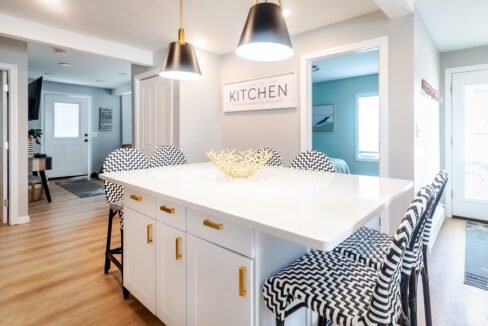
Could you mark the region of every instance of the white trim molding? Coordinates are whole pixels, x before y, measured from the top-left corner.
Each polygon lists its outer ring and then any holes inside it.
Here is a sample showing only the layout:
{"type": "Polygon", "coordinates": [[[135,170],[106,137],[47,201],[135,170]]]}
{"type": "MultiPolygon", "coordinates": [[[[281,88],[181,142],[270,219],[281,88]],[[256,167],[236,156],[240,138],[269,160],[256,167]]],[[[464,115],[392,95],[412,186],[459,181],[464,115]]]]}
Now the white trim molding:
{"type": "Polygon", "coordinates": [[[0,14],[0,25],[2,29],[0,33],[2,35],[18,39],[34,41],[48,45],[60,46],[72,49],[101,55],[120,59],[137,64],[148,66],[153,66],[154,56],[152,51],[137,48],[118,43],[60,29],[10,16],[4,14],[0,14]]]}
{"type": "Polygon", "coordinates": [[[20,140],[18,136],[20,120],[19,122],[18,94],[18,69],[17,65],[0,63],[0,69],[8,71],[9,85],[9,157],[9,224],[11,225],[29,223],[30,219],[28,215],[20,217],[20,211],[21,201],[27,202],[27,192],[23,193],[21,187],[19,187],[20,173],[27,173],[21,169],[15,168],[19,166],[19,156],[24,154],[27,160],[27,153],[23,154],[19,153],[19,146],[20,140]]]}
{"type": "Polygon", "coordinates": [[[388,159],[388,135],[389,137],[388,125],[388,37],[385,36],[377,38],[363,41],[346,45],[304,54],[300,57],[300,145],[301,151],[312,150],[312,87],[311,68],[313,61],[315,61],[338,55],[357,52],[375,48],[379,50],[379,86],[378,91],[380,106],[380,146],[379,175],[383,177],[388,177],[389,172],[388,159]]]}
{"type": "Polygon", "coordinates": [[[444,152],[445,169],[451,177],[449,181],[446,185],[445,193],[446,193],[445,199],[446,201],[445,213],[446,217],[452,217],[453,213],[452,183],[453,160],[452,147],[452,78],[454,74],[483,70],[488,70],[488,64],[482,64],[480,65],[473,65],[450,68],[445,69],[445,81],[444,100],[445,98],[444,107],[444,118],[445,136],[444,141],[445,145],[444,152]]]}

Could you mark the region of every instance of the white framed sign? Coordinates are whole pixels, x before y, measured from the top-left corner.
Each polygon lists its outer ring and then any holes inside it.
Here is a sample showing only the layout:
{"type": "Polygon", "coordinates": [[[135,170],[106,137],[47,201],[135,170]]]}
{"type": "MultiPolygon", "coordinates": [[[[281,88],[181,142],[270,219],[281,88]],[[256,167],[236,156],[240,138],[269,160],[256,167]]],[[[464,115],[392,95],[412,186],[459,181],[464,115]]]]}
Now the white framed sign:
{"type": "Polygon", "coordinates": [[[261,78],[225,84],[223,87],[223,108],[224,112],[232,112],[258,110],[278,109],[287,108],[294,108],[297,106],[296,89],[296,77],[295,72],[290,72],[282,74],[261,78]]]}

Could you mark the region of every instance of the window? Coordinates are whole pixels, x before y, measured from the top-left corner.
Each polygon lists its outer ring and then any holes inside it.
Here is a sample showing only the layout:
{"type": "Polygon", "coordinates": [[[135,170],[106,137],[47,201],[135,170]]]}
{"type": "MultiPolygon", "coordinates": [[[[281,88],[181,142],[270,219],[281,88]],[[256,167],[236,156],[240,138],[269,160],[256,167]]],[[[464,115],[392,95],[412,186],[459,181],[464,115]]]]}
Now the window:
{"type": "Polygon", "coordinates": [[[80,105],[75,103],[69,103],[55,102],[54,105],[54,138],[78,138],[80,129],[80,105]]]}
{"type": "Polygon", "coordinates": [[[379,96],[376,94],[360,94],[356,96],[357,126],[357,141],[356,139],[357,146],[356,159],[364,161],[378,161],[379,157],[379,96]]]}

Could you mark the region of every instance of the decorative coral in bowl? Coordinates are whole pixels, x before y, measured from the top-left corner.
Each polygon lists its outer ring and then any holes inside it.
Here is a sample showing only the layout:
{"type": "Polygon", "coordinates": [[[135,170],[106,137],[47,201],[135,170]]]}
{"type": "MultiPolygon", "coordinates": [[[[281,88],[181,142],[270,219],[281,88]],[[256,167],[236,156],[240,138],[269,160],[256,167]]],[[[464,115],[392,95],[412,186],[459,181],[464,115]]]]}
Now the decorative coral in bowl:
{"type": "Polygon", "coordinates": [[[237,178],[248,178],[260,169],[268,162],[272,155],[271,150],[264,150],[254,151],[251,149],[244,151],[240,151],[225,149],[218,153],[212,151],[208,152],[207,155],[210,161],[216,165],[216,167],[229,176],[237,178]]]}

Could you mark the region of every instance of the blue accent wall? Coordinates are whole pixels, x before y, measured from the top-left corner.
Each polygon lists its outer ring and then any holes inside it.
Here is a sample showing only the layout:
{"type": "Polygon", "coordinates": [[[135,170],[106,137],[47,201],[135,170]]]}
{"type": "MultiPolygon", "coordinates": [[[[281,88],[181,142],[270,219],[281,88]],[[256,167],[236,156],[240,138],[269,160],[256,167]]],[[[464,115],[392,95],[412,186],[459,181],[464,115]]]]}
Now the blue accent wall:
{"type": "Polygon", "coordinates": [[[371,75],[344,79],[317,83],[313,83],[312,97],[314,106],[319,105],[334,104],[334,116],[335,122],[334,131],[313,131],[312,146],[314,150],[322,151],[331,157],[338,158],[345,160],[349,166],[352,174],[369,175],[378,176],[378,162],[372,162],[356,161],[356,94],[361,93],[378,92],[378,74],[371,75]]]}

